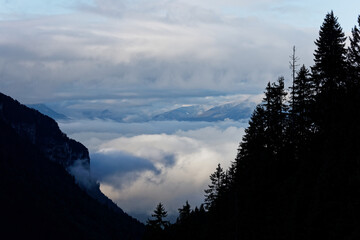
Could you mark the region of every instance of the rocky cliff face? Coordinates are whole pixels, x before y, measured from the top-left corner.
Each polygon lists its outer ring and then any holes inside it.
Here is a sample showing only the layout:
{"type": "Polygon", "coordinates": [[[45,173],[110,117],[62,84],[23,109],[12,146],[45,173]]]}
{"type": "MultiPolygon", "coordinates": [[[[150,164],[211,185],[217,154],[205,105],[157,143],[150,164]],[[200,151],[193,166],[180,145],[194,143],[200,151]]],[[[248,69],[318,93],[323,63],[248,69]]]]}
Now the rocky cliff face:
{"type": "Polygon", "coordinates": [[[88,150],[85,146],[78,142],[69,138],[60,130],[56,121],[45,115],[33,109],[28,108],[12,98],[0,93],[0,119],[11,125],[14,130],[21,136],[29,140],[40,148],[47,158],[58,163],[67,169],[74,164],[76,160],[81,160],[82,164],[85,169],[90,169],[90,162],[88,150]]]}

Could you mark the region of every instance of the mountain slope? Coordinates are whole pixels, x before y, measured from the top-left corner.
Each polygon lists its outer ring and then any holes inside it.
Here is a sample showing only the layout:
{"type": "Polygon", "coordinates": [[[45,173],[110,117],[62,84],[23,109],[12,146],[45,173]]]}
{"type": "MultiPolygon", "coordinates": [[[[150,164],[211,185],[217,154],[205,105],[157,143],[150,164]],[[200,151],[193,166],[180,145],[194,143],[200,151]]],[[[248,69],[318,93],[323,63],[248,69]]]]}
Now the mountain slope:
{"type": "Polygon", "coordinates": [[[65,120],[69,119],[68,117],[63,114],[57,112],[47,106],[48,105],[42,104],[29,104],[27,106],[36,110],[43,114],[48,116],[56,120],[65,120]]]}
{"type": "Polygon", "coordinates": [[[198,119],[200,120],[215,121],[222,121],[226,119],[238,120],[245,119],[249,118],[253,109],[253,108],[242,104],[238,104],[230,103],[214,107],[200,114],[199,113],[198,119]]]}
{"type": "MultiPolygon", "coordinates": [[[[0,205],[2,217],[5,221],[0,228],[3,233],[8,233],[14,239],[18,239],[24,236],[33,239],[140,239],[144,228],[142,224],[129,216],[103,195],[101,203],[93,198],[77,184],[74,178],[65,169],[77,155],[89,162],[87,149],[83,145],[68,138],[58,129],[57,124],[51,119],[18,103],[5,95],[0,93],[0,205]],[[59,146],[67,146],[68,152],[51,152],[46,147],[57,150],[59,146]],[[70,161],[64,160],[64,156],[70,157],[70,161]],[[47,130],[50,136],[45,135],[47,130]],[[46,145],[45,140],[50,141],[46,145]]],[[[97,194],[103,194],[98,190],[97,194]]]]}
{"type": "Polygon", "coordinates": [[[207,110],[200,106],[190,106],[182,107],[169,111],[159,114],[153,117],[153,120],[162,121],[170,120],[183,121],[203,121],[208,122],[223,121],[227,119],[235,120],[236,121],[249,118],[253,109],[254,108],[244,104],[240,103],[229,103],[213,107],[207,110]]]}
{"type": "Polygon", "coordinates": [[[202,110],[203,109],[197,106],[186,106],[184,107],[176,108],[176,109],[159,114],[153,117],[152,119],[156,121],[176,120],[177,121],[188,121],[196,118],[202,110]]]}
{"type": "Polygon", "coordinates": [[[7,96],[1,93],[0,94],[0,119],[11,126],[19,135],[28,139],[39,148],[41,149],[48,158],[62,165],[66,168],[74,164],[75,161],[81,159],[89,168],[89,153],[85,146],[78,142],[72,139],[70,139],[63,133],[61,131],[55,121],[49,117],[33,109],[31,109],[7,96]]]}

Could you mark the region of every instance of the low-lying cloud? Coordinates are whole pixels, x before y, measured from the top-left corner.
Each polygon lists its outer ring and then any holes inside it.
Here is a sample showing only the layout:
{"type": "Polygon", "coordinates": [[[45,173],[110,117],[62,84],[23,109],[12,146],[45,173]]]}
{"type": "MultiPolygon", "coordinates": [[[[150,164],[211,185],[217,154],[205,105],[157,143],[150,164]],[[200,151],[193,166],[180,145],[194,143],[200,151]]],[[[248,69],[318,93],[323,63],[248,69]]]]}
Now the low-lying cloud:
{"type": "Polygon", "coordinates": [[[92,133],[84,128],[78,129],[69,123],[62,123],[60,127],[72,137],[83,142],[86,146],[90,146],[91,158],[91,171],[93,176],[97,176],[101,184],[101,190],[128,213],[138,216],[151,213],[158,202],[163,202],[170,215],[177,215],[177,209],[188,200],[192,206],[201,204],[204,199],[204,191],[209,183],[209,175],[214,172],[218,162],[226,169],[234,159],[236,155],[238,144],[242,137],[246,123],[233,122],[233,121],[213,123],[169,122],[154,122],[130,124],[99,120],[93,120],[86,123],[80,122],[76,124],[86,126],[93,129],[92,133]],[[137,128],[146,133],[140,134],[125,134],[120,132],[127,127],[129,132],[137,128]],[[160,125],[163,125],[165,133],[161,131],[160,125]],[[96,122],[93,126],[90,122],[96,122]],[[108,129],[102,128],[107,125],[108,129]],[[144,129],[148,129],[147,133],[144,129]]]}
{"type": "Polygon", "coordinates": [[[84,189],[89,190],[95,188],[97,188],[98,184],[97,179],[92,176],[90,171],[89,170],[88,160],[86,159],[78,159],[70,166],[67,169],[70,174],[75,177],[75,180],[78,185],[84,189]]]}
{"type": "Polygon", "coordinates": [[[137,173],[145,171],[153,171],[156,175],[160,173],[153,163],[144,158],[138,157],[129,153],[123,151],[108,149],[104,149],[97,152],[91,154],[91,167],[93,175],[96,178],[100,181],[105,182],[107,181],[107,177],[115,175],[120,176],[125,175],[129,173],[137,173]]]}

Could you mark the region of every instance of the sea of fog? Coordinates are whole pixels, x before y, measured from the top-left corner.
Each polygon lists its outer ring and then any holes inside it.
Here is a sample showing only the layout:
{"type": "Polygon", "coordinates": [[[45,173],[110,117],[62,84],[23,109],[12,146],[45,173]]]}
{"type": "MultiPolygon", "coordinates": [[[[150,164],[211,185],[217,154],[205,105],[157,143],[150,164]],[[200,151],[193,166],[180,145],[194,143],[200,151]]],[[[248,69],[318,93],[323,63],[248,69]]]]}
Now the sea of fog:
{"type": "Polygon", "coordinates": [[[163,203],[171,220],[175,220],[179,209],[187,200],[192,207],[199,206],[204,200],[204,191],[210,182],[209,175],[213,173],[218,163],[222,165],[224,169],[228,168],[236,156],[238,145],[241,140],[248,121],[194,122],[164,121],[155,121],[139,123],[122,123],[109,120],[94,119],[96,120],[75,120],[59,122],[60,128],[70,137],[84,144],[90,150],[91,166],[91,173],[100,183],[100,189],[126,212],[142,221],[146,220],[159,202],[163,203]]]}

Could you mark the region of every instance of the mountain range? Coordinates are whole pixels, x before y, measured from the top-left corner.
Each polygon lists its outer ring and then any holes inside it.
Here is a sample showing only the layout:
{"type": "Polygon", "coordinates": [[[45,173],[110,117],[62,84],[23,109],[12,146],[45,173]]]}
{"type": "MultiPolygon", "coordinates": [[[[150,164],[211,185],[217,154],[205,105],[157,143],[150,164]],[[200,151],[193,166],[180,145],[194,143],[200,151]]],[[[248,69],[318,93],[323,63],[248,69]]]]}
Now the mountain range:
{"type": "Polygon", "coordinates": [[[176,109],[159,114],[153,117],[152,120],[162,121],[163,120],[191,121],[203,121],[210,122],[219,121],[223,121],[227,119],[230,119],[235,121],[249,118],[253,109],[253,106],[250,106],[243,103],[228,103],[217,106],[212,107],[206,110],[202,107],[197,105],[193,106],[188,106],[177,108],[176,109]]]}
{"type": "MultiPolygon", "coordinates": [[[[77,110],[75,118],[96,119],[108,119],[119,122],[124,122],[133,121],[137,122],[158,121],[199,121],[210,122],[223,121],[228,119],[237,121],[249,118],[254,108],[255,104],[232,102],[210,107],[210,108],[199,104],[179,107],[174,109],[156,114],[150,115],[139,112],[136,116],[131,113],[132,118],[129,118],[129,113],[123,112],[119,112],[116,110],[111,109],[99,110],[77,110]]],[[[72,112],[69,110],[70,117],[67,116],[54,110],[45,104],[32,104],[27,106],[37,110],[43,114],[57,120],[63,121],[70,120],[72,112]]]]}
{"type": "Polygon", "coordinates": [[[69,118],[65,115],[57,112],[52,109],[46,105],[44,104],[29,104],[25,106],[27,106],[36,110],[43,114],[48,116],[56,120],[68,120],[69,118]]]}

